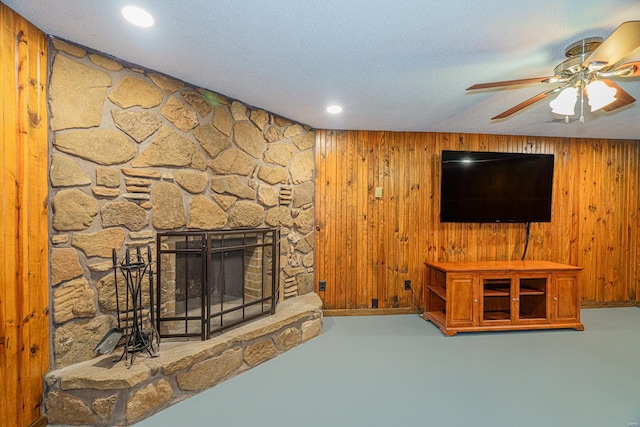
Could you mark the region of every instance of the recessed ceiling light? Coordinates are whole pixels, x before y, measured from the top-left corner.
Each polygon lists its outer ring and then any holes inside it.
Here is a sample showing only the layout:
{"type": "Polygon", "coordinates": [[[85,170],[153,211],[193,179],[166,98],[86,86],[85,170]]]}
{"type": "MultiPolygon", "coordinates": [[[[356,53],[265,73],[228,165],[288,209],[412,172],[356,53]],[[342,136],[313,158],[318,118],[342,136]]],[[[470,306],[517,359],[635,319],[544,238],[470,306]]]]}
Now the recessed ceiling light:
{"type": "Polygon", "coordinates": [[[341,107],[337,105],[332,105],[334,106],[329,106],[326,111],[332,114],[338,114],[342,112],[342,107],[341,107]]]}
{"type": "Polygon", "coordinates": [[[132,6],[127,6],[122,9],[122,13],[125,18],[130,22],[135,25],[142,27],[148,27],[153,26],[154,20],[150,13],[138,7],[132,6]]]}

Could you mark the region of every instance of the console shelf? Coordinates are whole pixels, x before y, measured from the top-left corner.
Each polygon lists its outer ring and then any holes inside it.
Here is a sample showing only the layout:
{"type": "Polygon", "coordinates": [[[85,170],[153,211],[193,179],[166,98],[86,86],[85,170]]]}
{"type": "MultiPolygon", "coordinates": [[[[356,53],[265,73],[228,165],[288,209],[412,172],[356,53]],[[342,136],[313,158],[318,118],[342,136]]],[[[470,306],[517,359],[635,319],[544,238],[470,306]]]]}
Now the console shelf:
{"type": "Polygon", "coordinates": [[[484,290],[484,296],[487,297],[508,297],[510,292],[501,290],[488,288],[484,290]]]}
{"type": "Polygon", "coordinates": [[[544,261],[494,261],[490,262],[425,262],[424,284],[425,306],[423,318],[437,325],[445,335],[450,336],[462,332],[567,328],[583,331],[584,327],[580,321],[580,296],[578,279],[581,267],[544,261]]]}
{"type": "Polygon", "coordinates": [[[436,294],[437,296],[443,300],[446,300],[446,289],[442,287],[436,286],[432,286],[434,287],[430,287],[430,291],[436,294]]]}

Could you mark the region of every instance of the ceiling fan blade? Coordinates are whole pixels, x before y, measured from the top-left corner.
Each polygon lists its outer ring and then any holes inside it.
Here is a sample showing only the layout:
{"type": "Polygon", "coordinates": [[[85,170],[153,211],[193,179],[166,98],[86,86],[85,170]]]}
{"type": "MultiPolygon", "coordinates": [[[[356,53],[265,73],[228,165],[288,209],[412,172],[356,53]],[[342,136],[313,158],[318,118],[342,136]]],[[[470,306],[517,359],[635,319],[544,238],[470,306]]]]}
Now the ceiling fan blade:
{"type": "Polygon", "coordinates": [[[601,108],[608,112],[612,111],[625,106],[632,103],[636,101],[634,97],[624,90],[618,85],[612,81],[607,79],[601,80],[609,86],[617,89],[616,96],[617,100],[601,108]]]}
{"type": "Polygon", "coordinates": [[[465,90],[474,90],[481,89],[494,88],[508,86],[521,85],[537,83],[541,83],[550,80],[556,77],[553,76],[549,77],[541,77],[522,79],[504,81],[487,83],[475,84],[465,90]]]}
{"type": "Polygon", "coordinates": [[[640,46],[640,21],[627,21],[622,24],[591,53],[583,62],[583,66],[589,67],[589,64],[601,62],[609,65],[613,65],[640,46]]]}
{"type": "Polygon", "coordinates": [[[555,87],[553,90],[546,91],[538,94],[531,98],[530,98],[523,102],[511,108],[492,118],[491,120],[493,120],[505,118],[533,104],[545,98],[549,95],[558,91],[555,87]]]}

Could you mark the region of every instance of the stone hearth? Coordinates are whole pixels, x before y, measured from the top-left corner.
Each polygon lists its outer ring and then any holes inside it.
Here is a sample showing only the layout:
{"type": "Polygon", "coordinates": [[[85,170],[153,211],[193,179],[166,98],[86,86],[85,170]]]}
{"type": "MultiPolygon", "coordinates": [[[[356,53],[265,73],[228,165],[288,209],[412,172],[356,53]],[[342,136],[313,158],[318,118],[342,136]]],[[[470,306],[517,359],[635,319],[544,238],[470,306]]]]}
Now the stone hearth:
{"type": "Polygon", "coordinates": [[[143,353],[136,356],[134,364],[129,368],[119,358],[122,350],[117,349],[112,353],[50,372],[45,379],[46,386],[45,399],[49,425],[74,425],[127,426],[146,418],[171,405],[194,395],[282,353],[322,333],[322,302],[316,294],[311,293],[285,300],[278,304],[275,315],[257,320],[205,341],[162,342],[158,357],[152,358],[143,353]]]}

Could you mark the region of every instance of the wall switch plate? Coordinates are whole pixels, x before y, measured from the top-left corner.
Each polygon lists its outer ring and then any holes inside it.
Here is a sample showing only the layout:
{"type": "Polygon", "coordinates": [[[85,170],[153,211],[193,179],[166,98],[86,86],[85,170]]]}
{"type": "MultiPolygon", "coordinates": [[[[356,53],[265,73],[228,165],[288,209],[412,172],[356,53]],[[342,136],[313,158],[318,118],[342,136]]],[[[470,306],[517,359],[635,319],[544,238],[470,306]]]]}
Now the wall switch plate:
{"type": "Polygon", "coordinates": [[[383,194],[383,188],[381,187],[375,187],[375,189],[374,194],[375,198],[382,198],[383,194]]]}
{"type": "Polygon", "coordinates": [[[319,291],[326,291],[326,280],[320,280],[319,283],[319,291]]]}

